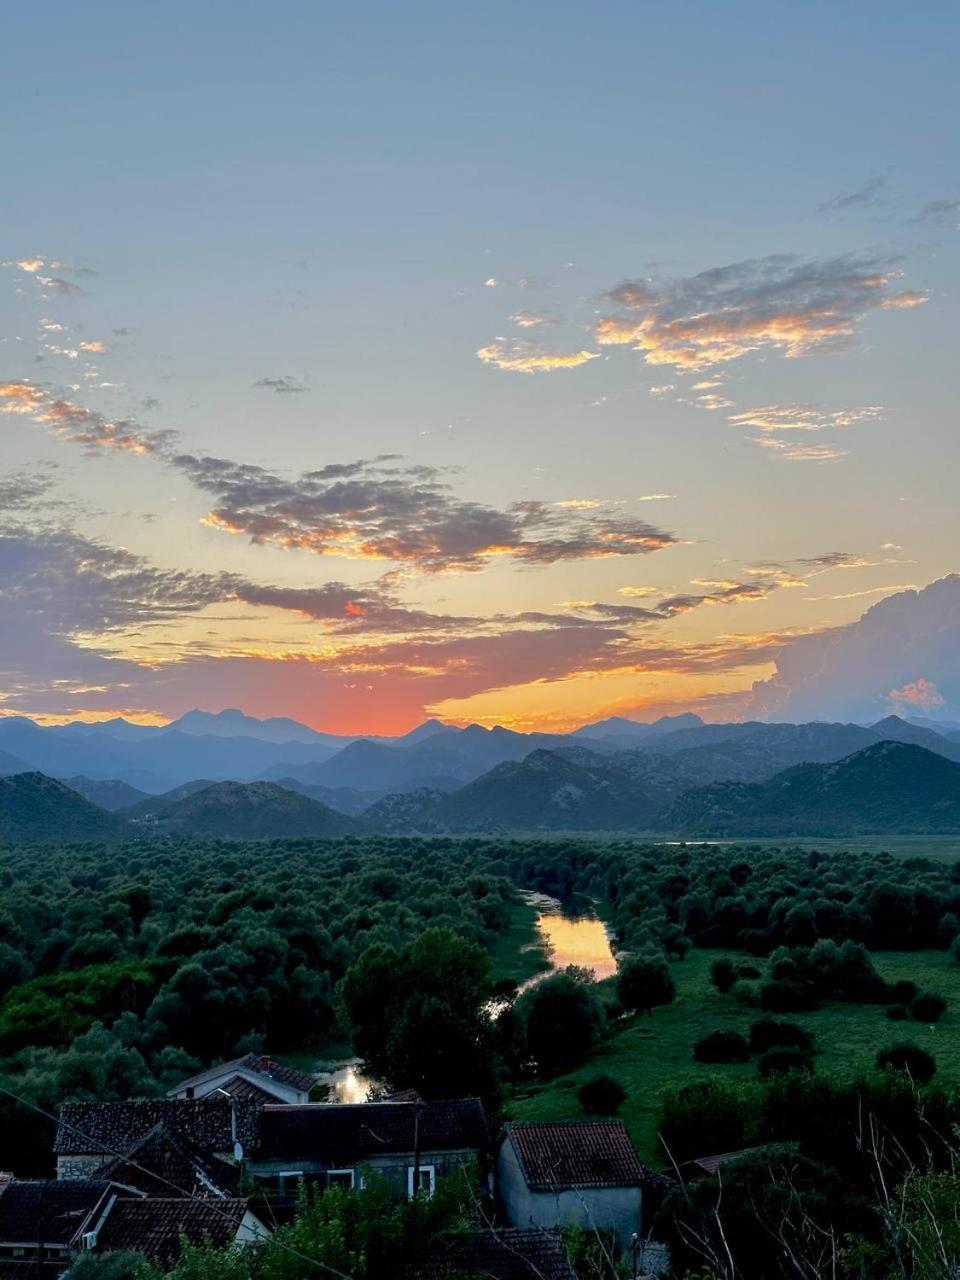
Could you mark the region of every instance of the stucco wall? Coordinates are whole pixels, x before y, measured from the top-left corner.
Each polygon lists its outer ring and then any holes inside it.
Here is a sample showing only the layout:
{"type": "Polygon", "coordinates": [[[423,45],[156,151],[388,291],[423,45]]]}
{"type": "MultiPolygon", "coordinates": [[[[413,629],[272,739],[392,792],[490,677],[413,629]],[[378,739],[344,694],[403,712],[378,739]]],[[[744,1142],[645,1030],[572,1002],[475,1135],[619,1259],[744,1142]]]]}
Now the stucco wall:
{"type": "Polygon", "coordinates": [[[509,1223],[518,1227],[536,1226],[546,1228],[575,1225],[588,1229],[614,1230],[624,1248],[628,1246],[634,1232],[642,1232],[642,1192],[639,1187],[563,1190],[552,1193],[534,1192],[528,1187],[513,1145],[508,1136],[501,1145],[497,1161],[498,1194],[509,1223]]]}

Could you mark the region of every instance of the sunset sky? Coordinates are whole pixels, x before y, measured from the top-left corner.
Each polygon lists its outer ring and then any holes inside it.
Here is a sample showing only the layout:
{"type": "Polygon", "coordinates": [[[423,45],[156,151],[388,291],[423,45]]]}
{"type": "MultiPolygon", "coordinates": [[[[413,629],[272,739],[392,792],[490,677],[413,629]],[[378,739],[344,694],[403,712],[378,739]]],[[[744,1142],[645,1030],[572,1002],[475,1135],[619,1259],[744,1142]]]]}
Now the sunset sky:
{"type": "MultiPolygon", "coordinates": [[[[955,80],[960,16],[948,3],[545,4],[108,3],[53,3],[6,12],[0,101],[6,143],[0,243],[0,715],[167,720],[194,706],[293,717],[335,732],[400,732],[429,715],[523,728],[562,728],[614,713],[642,718],[690,707],[713,719],[782,712],[764,690],[796,644],[852,624],[884,597],[960,571],[956,401],[960,212],[955,80]]],[[[935,673],[918,662],[874,695],[879,709],[946,707],[935,673]]]]}

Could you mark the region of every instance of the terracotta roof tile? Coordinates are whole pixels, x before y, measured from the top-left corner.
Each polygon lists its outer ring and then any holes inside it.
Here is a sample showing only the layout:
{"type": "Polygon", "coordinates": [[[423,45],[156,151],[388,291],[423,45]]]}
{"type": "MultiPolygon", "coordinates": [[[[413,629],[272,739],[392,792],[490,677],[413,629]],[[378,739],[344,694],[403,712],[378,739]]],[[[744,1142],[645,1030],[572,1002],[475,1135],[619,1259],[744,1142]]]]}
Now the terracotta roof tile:
{"type": "Polygon", "coordinates": [[[436,1256],[420,1266],[413,1274],[417,1280],[443,1280],[447,1277],[475,1275],[487,1280],[577,1280],[560,1232],[537,1229],[503,1228],[483,1230],[447,1237],[440,1241],[436,1256]]]}
{"type": "Polygon", "coordinates": [[[233,1147],[231,1111],[235,1108],[238,1137],[248,1155],[256,1146],[259,1107],[252,1102],[239,1100],[232,1104],[229,1099],[216,1096],[195,1100],[150,1099],[110,1102],[66,1103],[61,1106],[54,1148],[55,1154],[112,1156],[127,1152],[159,1123],[208,1152],[231,1152],[233,1147]]]}
{"type": "Polygon", "coordinates": [[[239,1170],[204,1152],[163,1124],[159,1124],[140,1139],[127,1154],[110,1160],[97,1171],[97,1175],[156,1196],[167,1197],[175,1195],[178,1189],[185,1195],[230,1194],[235,1191],[239,1180],[239,1170]]]}
{"type": "Polygon", "coordinates": [[[15,1180],[7,1184],[0,1196],[0,1243],[7,1244],[43,1242],[48,1245],[67,1245],[110,1189],[110,1182],[101,1179],[49,1180],[15,1180]]]}
{"type": "Polygon", "coordinates": [[[621,1121],[517,1123],[507,1126],[508,1138],[513,1144],[530,1190],[547,1191],[571,1187],[596,1188],[642,1185],[647,1172],[639,1160],[621,1121]]]}
{"type": "Polygon", "coordinates": [[[192,1244],[201,1244],[207,1236],[214,1247],[224,1247],[235,1240],[247,1208],[247,1201],[240,1199],[215,1199],[200,1201],[178,1198],[162,1198],[149,1197],[138,1199],[117,1199],[98,1234],[97,1251],[134,1250],[164,1264],[174,1261],[181,1255],[181,1235],[192,1244]]]}

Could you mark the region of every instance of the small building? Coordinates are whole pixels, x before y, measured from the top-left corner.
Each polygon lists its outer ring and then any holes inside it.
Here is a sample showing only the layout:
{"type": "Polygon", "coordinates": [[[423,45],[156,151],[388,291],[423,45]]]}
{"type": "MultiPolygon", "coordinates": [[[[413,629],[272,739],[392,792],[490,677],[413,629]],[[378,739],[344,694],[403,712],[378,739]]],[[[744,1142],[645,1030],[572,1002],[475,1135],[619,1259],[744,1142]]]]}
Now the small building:
{"type": "Polygon", "coordinates": [[[195,1246],[207,1242],[218,1249],[232,1246],[243,1247],[269,1238],[270,1232],[263,1222],[252,1212],[246,1199],[229,1199],[213,1198],[203,1201],[183,1198],[151,1198],[117,1198],[110,1206],[88,1246],[100,1253],[133,1250],[164,1266],[169,1266],[181,1256],[183,1240],[195,1246]]]}
{"type": "Polygon", "coordinates": [[[445,1280],[467,1276],[478,1276],[488,1280],[577,1280],[560,1232],[528,1228],[489,1228],[443,1238],[434,1257],[419,1265],[409,1280],[445,1280]]]}
{"type": "Polygon", "coordinates": [[[624,1248],[628,1248],[635,1233],[644,1238],[645,1189],[659,1178],[641,1163],[620,1120],[577,1122],[515,1123],[506,1126],[498,1151],[496,1168],[499,1199],[508,1222],[514,1226],[553,1229],[575,1224],[586,1230],[613,1231],[624,1248]]]}
{"type": "Polygon", "coordinates": [[[38,1275],[60,1275],[68,1265],[74,1243],[102,1214],[105,1208],[121,1189],[107,1181],[99,1179],[76,1179],[66,1182],[53,1179],[37,1180],[13,1179],[5,1183],[0,1194],[0,1278],[11,1276],[17,1263],[30,1264],[38,1275]]]}
{"type": "Polygon", "coordinates": [[[108,1160],[129,1154],[137,1144],[159,1125],[189,1143],[191,1147],[228,1164],[235,1164],[256,1146],[261,1107],[255,1102],[214,1095],[193,1100],[143,1099],[110,1102],[64,1103],[60,1108],[54,1145],[58,1178],[88,1178],[108,1160]]]}
{"type": "Polygon", "coordinates": [[[676,1169],[677,1176],[682,1182],[702,1183],[710,1180],[725,1168],[758,1156],[771,1156],[791,1149],[792,1144],[772,1145],[762,1145],[716,1154],[695,1157],[680,1163],[676,1169]]]}
{"type": "Polygon", "coordinates": [[[297,1069],[277,1062],[268,1056],[250,1053],[239,1058],[209,1068],[183,1081],[166,1094],[168,1098],[186,1100],[198,1099],[220,1090],[238,1099],[256,1100],[262,1103],[306,1104],[314,1081],[312,1076],[297,1069]]]}
{"type": "Polygon", "coordinates": [[[382,1175],[398,1196],[413,1194],[416,1187],[431,1194],[438,1180],[467,1166],[488,1152],[489,1138],[485,1114],[479,1098],[427,1102],[412,1100],[354,1104],[312,1104],[304,1106],[267,1106],[261,1111],[258,1147],[246,1166],[251,1174],[281,1200],[294,1200],[299,1185],[360,1187],[368,1170],[382,1175]]]}

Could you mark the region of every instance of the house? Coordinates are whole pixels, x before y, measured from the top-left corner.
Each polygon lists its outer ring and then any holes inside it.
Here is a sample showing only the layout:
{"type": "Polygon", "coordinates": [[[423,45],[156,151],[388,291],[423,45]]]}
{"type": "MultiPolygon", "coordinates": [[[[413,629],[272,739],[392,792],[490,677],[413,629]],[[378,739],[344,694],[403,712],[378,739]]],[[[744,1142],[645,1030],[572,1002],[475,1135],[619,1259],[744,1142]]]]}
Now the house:
{"type": "Polygon", "coordinates": [[[181,1196],[168,1198],[146,1195],[103,1179],[72,1178],[29,1181],[12,1179],[0,1192],[0,1280],[19,1280],[21,1275],[45,1276],[52,1280],[62,1275],[79,1253],[133,1250],[166,1266],[181,1255],[183,1238],[196,1245],[207,1239],[216,1246],[244,1245],[269,1237],[269,1230],[250,1208],[247,1199],[212,1197],[205,1200],[181,1196]]]}
{"type": "Polygon", "coordinates": [[[183,1081],[168,1093],[168,1098],[187,1100],[202,1098],[220,1090],[238,1099],[253,1099],[262,1103],[307,1104],[314,1080],[313,1076],[278,1062],[267,1056],[250,1053],[242,1057],[209,1068],[183,1081]]]}
{"type": "Polygon", "coordinates": [[[467,1276],[482,1276],[486,1280],[577,1280],[560,1232],[528,1228],[489,1228],[443,1238],[435,1256],[415,1269],[410,1280],[445,1280],[467,1276]]]}
{"type": "Polygon", "coordinates": [[[52,1179],[7,1181],[0,1192],[0,1278],[5,1279],[13,1275],[16,1264],[30,1263],[36,1273],[59,1275],[68,1264],[74,1241],[99,1219],[107,1205],[120,1189],[104,1179],[78,1179],[65,1182],[52,1179]]]}
{"type": "Polygon", "coordinates": [[[141,1140],[159,1125],[188,1142],[192,1148],[226,1163],[235,1164],[256,1145],[260,1107],[256,1102],[213,1096],[192,1100],[145,1099],[110,1102],[65,1103],[60,1108],[54,1145],[58,1178],[87,1178],[112,1158],[128,1155],[141,1140]]]}
{"type": "Polygon", "coordinates": [[[792,1149],[794,1144],[778,1144],[776,1145],[762,1145],[716,1154],[695,1157],[680,1163],[676,1169],[677,1175],[682,1182],[702,1183],[714,1178],[723,1168],[760,1156],[769,1157],[792,1149]]]}
{"type": "Polygon", "coordinates": [[[100,1253],[130,1250],[140,1253],[165,1267],[180,1257],[184,1240],[196,1246],[207,1241],[214,1247],[223,1248],[232,1245],[242,1247],[268,1238],[270,1233],[266,1226],[251,1210],[247,1200],[238,1198],[197,1200],[181,1198],[129,1197],[115,1199],[104,1216],[89,1247],[100,1253]]]}
{"type": "Polygon", "coordinates": [[[508,1223],[517,1227],[557,1228],[575,1224],[589,1230],[614,1231],[623,1247],[628,1248],[634,1234],[644,1235],[645,1191],[661,1179],[641,1163],[620,1120],[578,1122],[514,1123],[506,1127],[499,1148],[496,1162],[498,1195],[508,1223]]]}
{"type": "Polygon", "coordinates": [[[247,1166],[252,1175],[281,1199],[292,1200],[300,1183],[322,1186],[361,1187],[366,1170],[383,1175],[398,1196],[412,1194],[416,1186],[431,1194],[438,1180],[470,1164],[488,1151],[489,1139],[485,1114],[478,1098],[427,1102],[412,1100],[354,1104],[312,1104],[304,1106],[266,1106],[260,1113],[259,1143],[247,1166]]]}
{"type": "Polygon", "coordinates": [[[142,1137],[124,1154],[113,1158],[96,1170],[95,1176],[153,1196],[191,1196],[228,1198],[235,1195],[240,1179],[240,1168],[214,1156],[208,1155],[188,1138],[180,1135],[163,1123],[159,1123],[142,1137]]]}

